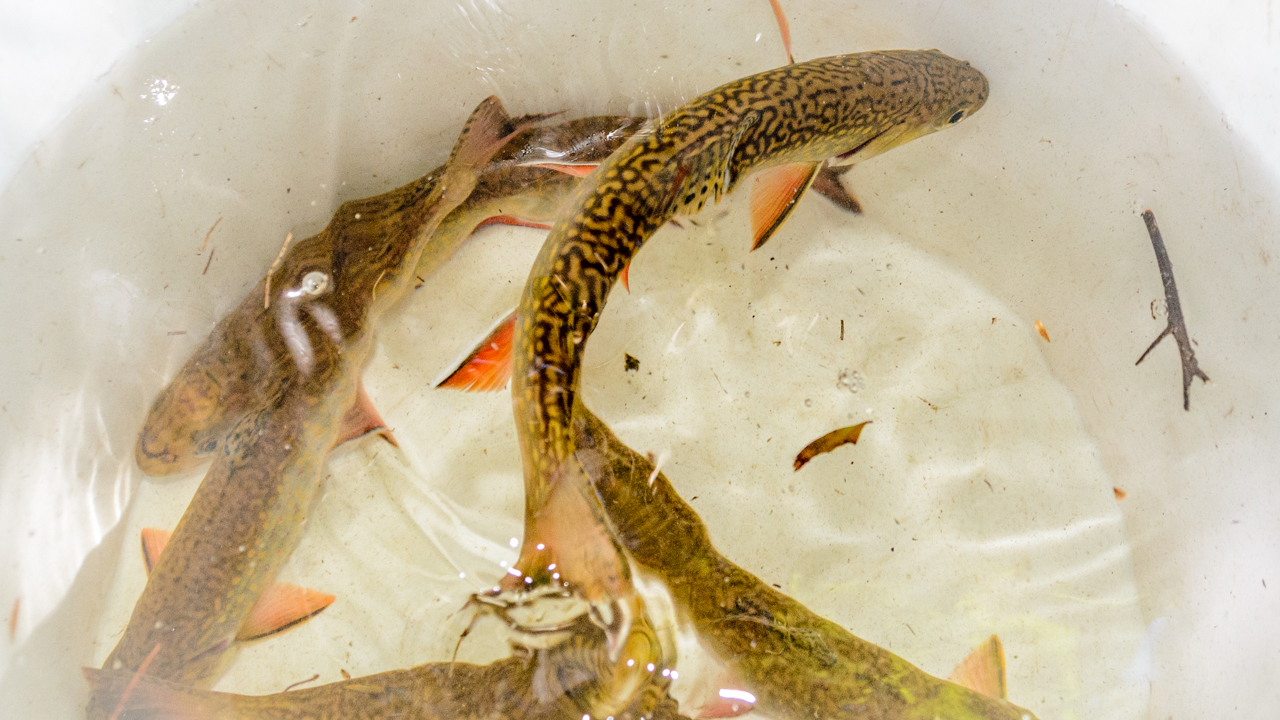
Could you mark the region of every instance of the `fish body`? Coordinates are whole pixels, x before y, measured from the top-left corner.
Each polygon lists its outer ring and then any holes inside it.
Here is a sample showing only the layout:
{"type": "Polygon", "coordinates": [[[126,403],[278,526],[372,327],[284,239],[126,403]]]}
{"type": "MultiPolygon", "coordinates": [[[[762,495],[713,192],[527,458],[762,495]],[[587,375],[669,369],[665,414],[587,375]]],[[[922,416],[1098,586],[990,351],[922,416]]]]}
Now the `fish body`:
{"type": "MultiPolygon", "coordinates": [[[[245,619],[299,540],[305,516],[319,488],[324,458],[340,437],[340,420],[357,401],[360,372],[370,352],[375,320],[413,287],[414,272],[424,244],[441,220],[468,197],[476,183],[477,172],[510,136],[510,122],[495,97],[480,104],[463,129],[444,174],[435,182],[416,181],[383,196],[344,204],[329,226],[318,235],[300,242],[260,286],[276,288],[268,307],[244,305],[235,312],[251,316],[250,355],[263,365],[257,371],[277,378],[258,406],[239,416],[217,446],[214,461],[150,575],[123,636],[103,665],[108,670],[138,671],[189,685],[208,683],[219,675],[245,619]]],[[[89,717],[109,712],[110,698],[93,697],[89,717]]]]}
{"type": "MultiPolygon", "coordinates": [[[[264,306],[267,280],[263,279],[236,309],[223,318],[153,403],[134,450],[139,466],[150,475],[170,475],[209,461],[230,430],[243,416],[264,407],[296,373],[291,363],[280,363],[274,315],[264,306]]],[[[480,172],[471,195],[443,219],[425,244],[412,276],[427,278],[452,256],[477,226],[496,216],[504,222],[542,224],[551,221],[578,184],[578,177],[552,168],[556,166],[593,166],[618,148],[643,122],[626,116],[594,116],[543,127],[528,128],[515,135],[480,172]]],[[[326,231],[286,249],[280,271],[273,274],[272,285],[278,289],[289,268],[304,264],[307,257],[320,258],[355,248],[363,238],[348,233],[368,224],[380,211],[390,219],[403,212],[403,233],[421,218],[410,212],[416,199],[430,194],[449,168],[443,164],[410,184],[377,197],[343,203],[326,231]]],[[[379,270],[395,258],[387,253],[373,259],[356,253],[345,262],[364,262],[379,270]]],[[[506,121],[508,131],[541,116],[506,121]]],[[[407,252],[410,245],[384,249],[389,253],[407,252]]]]}
{"type": "Polygon", "coordinates": [[[745,78],[706,93],[635,135],[590,175],[543,245],[524,289],[515,326],[512,391],[526,487],[525,536],[516,572],[503,577],[502,594],[526,595],[540,587],[567,585],[597,607],[614,604],[631,589],[627,566],[608,532],[604,515],[575,456],[571,417],[580,379],[582,355],[611,288],[642,244],[674,215],[693,213],[736,187],[747,174],[761,170],[766,191],[756,245],[773,232],[828,159],[837,165],[856,162],[959,121],[983,105],[989,89],[983,74],[937,51],[891,51],[831,57],[792,65],[745,78]]]}
{"type": "Polygon", "coordinates": [[[658,652],[656,636],[646,627],[637,625],[624,650],[622,664],[607,661],[604,633],[588,623],[579,623],[567,640],[546,649],[517,649],[515,656],[485,665],[457,662],[437,662],[309,688],[261,696],[247,696],[201,690],[147,676],[135,678],[128,672],[85,669],[86,676],[97,691],[112,697],[124,697],[119,719],[255,720],[579,720],[585,716],[623,720],[676,720],[681,717],[667,691],[671,682],[658,666],[649,664],[658,652]]]}
{"type": "MultiPolygon", "coordinates": [[[[755,697],[755,708],[776,720],[840,719],[915,720],[1034,720],[1034,714],[1006,701],[927,674],[897,655],[855,636],[778,591],[721,555],[714,547],[703,522],[651,462],[622,443],[609,428],[579,403],[573,420],[579,459],[592,479],[620,541],[635,562],[664,582],[678,611],[691,622],[697,634],[755,697]]],[[[996,686],[1003,688],[1003,672],[996,686]]]]}

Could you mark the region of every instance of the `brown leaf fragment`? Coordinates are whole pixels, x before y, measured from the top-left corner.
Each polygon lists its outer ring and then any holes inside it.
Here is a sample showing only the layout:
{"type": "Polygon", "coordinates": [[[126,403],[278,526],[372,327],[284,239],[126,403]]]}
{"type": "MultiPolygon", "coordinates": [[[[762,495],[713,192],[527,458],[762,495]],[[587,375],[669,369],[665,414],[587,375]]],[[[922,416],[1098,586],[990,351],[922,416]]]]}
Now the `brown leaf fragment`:
{"type": "Polygon", "coordinates": [[[1116,500],[1123,500],[1127,497],[1127,493],[1123,490],[1117,487],[1113,487],[1113,492],[1116,500]]]}
{"type": "Polygon", "coordinates": [[[843,445],[856,443],[864,426],[872,421],[866,421],[856,425],[838,429],[827,434],[810,443],[797,455],[793,469],[797,471],[819,454],[830,452],[843,445]]]}
{"type": "Polygon", "coordinates": [[[1047,342],[1051,342],[1049,336],[1044,326],[1041,321],[1037,319],[1035,322],[1035,326],[1038,332],[1047,342]]]}

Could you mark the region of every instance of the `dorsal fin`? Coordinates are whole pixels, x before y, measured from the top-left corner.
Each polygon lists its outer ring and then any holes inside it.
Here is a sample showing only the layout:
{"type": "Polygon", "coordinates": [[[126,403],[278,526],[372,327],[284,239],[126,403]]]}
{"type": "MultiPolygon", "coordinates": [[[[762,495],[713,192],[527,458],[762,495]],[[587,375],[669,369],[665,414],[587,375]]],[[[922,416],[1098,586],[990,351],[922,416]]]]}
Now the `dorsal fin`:
{"type": "Polygon", "coordinates": [[[753,238],[752,251],[761,247],[787,218],[804,192],[812,185],[821,163],[804,162],[777,166],[758,172],[752,190],[750,209],[753,238]]]}
{"type": "Polygon", "coordinates": [[[992,634],[986,641],[979,645],[959,663],[949,676],[949,680],[972,690],[1000,700],[1007,700],[1007,690],[1004,654],[1002,644],[997,635],[992,634]]]}
{"type": "Polygon", "coordinates": [[[505,387],[511,376],[512,352],[516,314],[514,309],[494,328],[460,364],[454,371],[436,385],[436,387],[474,392],[499,390],[505,387]]]}

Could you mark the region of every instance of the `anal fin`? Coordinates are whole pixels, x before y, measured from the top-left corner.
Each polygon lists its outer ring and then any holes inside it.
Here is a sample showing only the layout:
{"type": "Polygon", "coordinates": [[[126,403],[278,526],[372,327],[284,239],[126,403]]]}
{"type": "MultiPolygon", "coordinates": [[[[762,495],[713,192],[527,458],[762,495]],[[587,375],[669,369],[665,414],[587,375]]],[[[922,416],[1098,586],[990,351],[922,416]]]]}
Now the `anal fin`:
{"type": "Polygon", "coordinates": [[[976,692],[1001,700],[1007,700],[1006,668],[1002,644],[997,635],[993,634],[960,662],[948,677],[949,680],[976,692]]]}
{"type": "MultiPolygon", "coordinates": [[[[273,583],[260,596],[237,635],[237,641],[257,640],[283,631],[309,619],[328,607],[336,599],[333,595],[287,583],[273,583]]],[[[149,575],[159,559],[172,534],[168,531],[152,528],[146,528],[141,531],[143,560],[149,575]]]]}
{"type": "Polygon", "coordinates": [[[435,387],[475,392],[502,390],[510,379],[512,368],[512,348],[516,315],[513,309],[481,342],[462,362],[456,369],[435,387]]]}
{"type": "Polygon", "coordinates": [[[799,199],[813,183],[822,163],[793,163],[767,169],[757,173],[750,201],[750,212],[753,238],[752,251],[764,244],[789,216],[799,199]]]}

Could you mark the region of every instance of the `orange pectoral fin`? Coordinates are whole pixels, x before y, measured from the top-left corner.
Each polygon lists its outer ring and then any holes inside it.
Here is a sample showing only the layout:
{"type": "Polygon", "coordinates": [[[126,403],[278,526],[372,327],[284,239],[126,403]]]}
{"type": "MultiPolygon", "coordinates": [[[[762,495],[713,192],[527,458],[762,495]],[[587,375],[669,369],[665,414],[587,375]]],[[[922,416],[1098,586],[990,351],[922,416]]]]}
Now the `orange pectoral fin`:
{"type": "Polygon", "coordinates": [[[629,273],[630,263],[628,263],[622,270],[619,276],[620,280],[628,294],[630,293],[629,282],[629,273]]]}
{"type": "Polygon", "coordinates": [[[496,215],[483,220],[474,227],[473,232],[490,225],[502,225],[534,228],[547,230],[551,229],[552,225],[537,222],[524,220],[510,215],[496,215]]]}
{"type": "Polygon", "coordinates": [[[502,320],[450,375],[436,385],[435,387],[475,392],[502,390],[510,379],[512,366],[512,348],[516,311],[513,311],[502,320]]]}
{"type": "Polygon", "coordinates": [[[530,163],[525,166],[543,168],[553,170],[576,177],[585,177],[597,168],[598,163],[584,164],[553,163],[549,162],[539,162],[537,163],[530,163]]]}
{"type": "Polygon", "coordinates": [[[335,447],[348,441],[362,437],[373,432],[377,432],[393,446],[398,447],[398,444],[375,408],[364,387],[362,381],[358,385],[356,400],[343,416],[340,422],[338,436],[335,442],[335,447]]]}
{"type": "Polygon", "coordinates": [[[257,640],[283,631],[304,622],[328,607],[334,600],[336,596],[286,583],[275,583],[267,588],[259,598],[237,635],[237,641],[257,640]]]}
{"type": "Polygon", "coordinates": [[[997,635],[992,634],[989,639],[978,646],[953,670],[947,679],[972,690],[1000,700],[1007,700],[1007,691],[1005,661],[1002,644],[997,635]]]}
{"type": "Polygon", "coordinates": [[[752,189],[750,209],[753,238],[752,251],[763,245],[782,224],[793,210],[798,200],[813,183],[822,163],[793,163],[767,169],[758,173],[752,189]]]}
{"type": "Polygon", "coordinates": [[[172,533],[168,531],[152,528],[144,528],[141,532],[141,548],[146,571],[149,576],[160,557],[172,533]]]}

